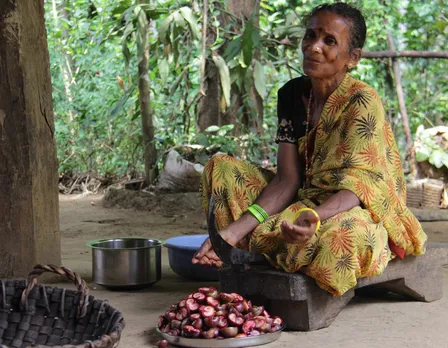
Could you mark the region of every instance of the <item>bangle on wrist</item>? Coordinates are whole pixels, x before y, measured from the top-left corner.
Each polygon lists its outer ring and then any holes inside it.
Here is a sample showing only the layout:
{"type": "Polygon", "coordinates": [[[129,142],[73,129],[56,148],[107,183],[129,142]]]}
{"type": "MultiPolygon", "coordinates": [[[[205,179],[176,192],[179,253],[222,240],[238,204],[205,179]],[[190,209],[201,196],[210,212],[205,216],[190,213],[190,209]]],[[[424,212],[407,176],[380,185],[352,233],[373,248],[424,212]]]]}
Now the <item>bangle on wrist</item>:
{"type": "Polygon", "coordinates": [[[257,204],[253,204],[252,206],[248,207],[248,211],[259,221],[259,223],[265,222],[264,221],[269,218],[269,216],[267,212],[257,204]]]}

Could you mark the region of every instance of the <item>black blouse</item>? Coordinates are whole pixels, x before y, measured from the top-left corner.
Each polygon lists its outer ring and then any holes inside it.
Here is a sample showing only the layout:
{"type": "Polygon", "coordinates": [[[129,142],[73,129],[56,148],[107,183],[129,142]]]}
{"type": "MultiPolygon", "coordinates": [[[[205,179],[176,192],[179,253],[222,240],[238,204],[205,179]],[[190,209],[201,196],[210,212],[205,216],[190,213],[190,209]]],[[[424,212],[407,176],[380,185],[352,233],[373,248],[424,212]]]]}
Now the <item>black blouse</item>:
{"type": "Polygon", "coordinates": [[[277,111],[278,119],[278,127],[276,139],[275,138],[276,143],[284,142],[289,143],[296,144],[301,137],[305,135],[306,129],[306,107],[303,102],[302,96],[309,96],[311,88],[311,82],[309,78],[305,76],[302,76],[289,81],[282,87],[278,91],[277,111]]]}

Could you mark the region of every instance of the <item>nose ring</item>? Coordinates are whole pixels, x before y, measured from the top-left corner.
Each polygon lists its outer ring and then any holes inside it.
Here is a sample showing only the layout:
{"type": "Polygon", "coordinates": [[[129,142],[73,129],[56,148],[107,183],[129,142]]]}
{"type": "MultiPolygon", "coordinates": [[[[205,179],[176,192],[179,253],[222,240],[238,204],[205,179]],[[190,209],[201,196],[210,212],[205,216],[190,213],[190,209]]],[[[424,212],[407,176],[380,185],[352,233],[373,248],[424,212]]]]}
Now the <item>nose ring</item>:
{"type": "Polygon", "coordinates": [[[319,52],[321,50],[318,46],[314,46],[316,47],[314,48],[315,52],[319,52]]]}

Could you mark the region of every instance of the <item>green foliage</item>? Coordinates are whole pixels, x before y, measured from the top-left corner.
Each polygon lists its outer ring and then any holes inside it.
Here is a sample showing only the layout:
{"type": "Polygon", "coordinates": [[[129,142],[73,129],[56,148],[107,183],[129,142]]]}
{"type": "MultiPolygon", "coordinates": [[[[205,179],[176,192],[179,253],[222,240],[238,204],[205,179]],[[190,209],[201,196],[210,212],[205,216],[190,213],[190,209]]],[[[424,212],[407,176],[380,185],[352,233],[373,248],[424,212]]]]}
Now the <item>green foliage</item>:
{"type": "Polygon", "coordinates": [[[417,161],[422,162],[427,161],[431,164],[438,168],[444,166],[448,169],[448,135],[445,129],[445,133],[439,134],[440,129],[434,128],[424,129],[424,126],[419,126],[416,135],[418,139],[418,145],[416,151],[416,157],[417,161]]]}
{"type": "MultiPolygon", "coordinates": [[[[261,162],[262,149],[267,145],[268,161],[275,163],[276,146],[273,141],[277,127],[276,104],[277,90],[290,79],[301,74],[301,58],[300,41],[303,34],[302,16],[322,1],[313,0],[307,1],[261,0],[259,26],[255,25],[253,16],[244,21],[225,12],[226,0],[211,1],[208,16],[208,31],[213,39],[207,43],[206,59],[219,68],[222,93],[221,107],[225,109],[233,104],[232,95],[234,87],[243,95],[243,108],[238,112],[248,112],[255,118],[255,109],[249,95],[252,84],[263,99],[264,114],[262,127],[264,134],[255,136],[257,130],[247,129],[245,134],[235,137],[232,125],[211,128],[200,134],[197,130],[199,91],[200,87],[202,11],[201,2],[162,0],[155,2],[156,6],[142,5],[132,0],[76,0],[70,1],[46,0],[45,4],[52,75],[57,143],[61,172],[94,172],[102,174],[136,175],[143,170],[137,67],[142,51],[141,34],[138,30],[149,22],[150,65],[148,75],[151,91],[151,105],[156,130],[155,139],[160,154],[169,148],[184,144],[201,144],[208,148],[236,154],[255,162],[261,162]]],[[[365,49],[369,51],[387,50],[386,30],[392,32],[398,50],[422,50],[437,51],[446,50],[448,29],[447,4],[442,0],[436,0],[430,3],[393,0],[385,4],[372,0],[353,1],[366,15],[368,36],[365,49]]],[[[446,110],[448,103],[448,92],[446,60],[401,59],[400,66],[411,128],[414,134],[419,124],[431,125],[448,121],[446,110]]],[[[399,141],[399,146],[404,149],[401,120],[389,60],[370,60],[364,59],[353,72],[354,76],[365,81],[378,90],[399,141]]],[[[444,163],[444,159],[434,152],[433,163],[444,163]]]]}

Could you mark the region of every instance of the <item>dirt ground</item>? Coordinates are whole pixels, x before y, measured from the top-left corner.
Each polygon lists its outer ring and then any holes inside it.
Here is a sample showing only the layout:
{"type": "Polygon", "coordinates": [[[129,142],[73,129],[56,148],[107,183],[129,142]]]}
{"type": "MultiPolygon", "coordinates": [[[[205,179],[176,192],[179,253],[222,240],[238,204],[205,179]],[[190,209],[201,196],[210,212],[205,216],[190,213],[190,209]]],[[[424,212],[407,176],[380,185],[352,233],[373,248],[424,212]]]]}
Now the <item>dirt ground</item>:
{"type": "MultiPolygon", "coordinates": [[[[106,299],[124,314],[127,323],[119,346],[126,348],[153,347],[159,338],[154,330],[159,315],[166,311],[169,305],[182,299],[189,293],[201,286],[216,284],[185,281],[172,272],[169,266],[166,249],[163,250],[163,277],[161,281],[149,288],[137,291],[119,292],[109,291],[93,283],[91,279],[91,252],[85,245],[88,241],[101,238],[139,236],[162,239],[184,234],[202,234],[207,232],[201,228],[205,217],[199,212],[198,205],[194,202],[173,212],[176,202],[192,199],[187,195],[173,196],[167,205],[159,201],[149,212],[133,209],[105,208],[102,202],[102,196],[60,196],[60,218],[62,237],[62,249],[63,265],[76,271],[88,282],[93,296],[102,300],[106,299]]],[[[355,298],[339,315],[329,328],[307,333],[301,332],[284,332],[279,340],[266,346],[267,348],[296,347],[306,348],[333,347],[356,348],[360,347],[377,348],[403,348],[448,347],[447,323],[448,319],[448,268],[444,269],[445,297],[434,303],[422,303],[403,300],[355,298]]],[[[448,221],[422,223],[432,242],[448,242],[448,221]]],[[[58,284],[54,286],[71,287],[67,284],[58,284]]]]}

